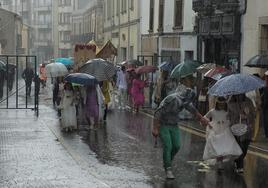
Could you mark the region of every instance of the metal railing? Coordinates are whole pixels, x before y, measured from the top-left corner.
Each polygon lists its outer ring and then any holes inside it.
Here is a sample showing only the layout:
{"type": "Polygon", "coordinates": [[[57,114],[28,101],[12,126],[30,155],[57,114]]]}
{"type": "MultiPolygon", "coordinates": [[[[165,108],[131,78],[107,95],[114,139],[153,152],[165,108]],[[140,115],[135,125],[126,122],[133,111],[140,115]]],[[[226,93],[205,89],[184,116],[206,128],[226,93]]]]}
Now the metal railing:
{"type": "MultiPolygon", "coordinates": [[[[4,71],[3,67],[0,74],[4,74],[6,84],[6,93],[2,93],[2,98],[0,101],[0,109],[29,109],[34,110],[37,116],[39,115],[39,97],[38,95],[39,83],[37,83],[38,79],[36,79],[38,76],[37,71],[38,73],[37,66],[37,57],[29,55],[0,55],[0,59],[6,64],[4,71]],[[34,76],[33,80],[34,84],[33,88],[34,98],[32,98],[27,94],[25,83],[21,76],[22,70],[29,66],[33,68],[34,76]],[[12,87],[15,82],[15,88],[12,87]],[[25,88],[25,92],[24,93],[23,88],[25,88]],[[10,102],[15,102],[15,104],[13,103],[10,102]]],[[[1,92],[4,92],[4,82],[3,80],[0,86],[1,92]]]]}

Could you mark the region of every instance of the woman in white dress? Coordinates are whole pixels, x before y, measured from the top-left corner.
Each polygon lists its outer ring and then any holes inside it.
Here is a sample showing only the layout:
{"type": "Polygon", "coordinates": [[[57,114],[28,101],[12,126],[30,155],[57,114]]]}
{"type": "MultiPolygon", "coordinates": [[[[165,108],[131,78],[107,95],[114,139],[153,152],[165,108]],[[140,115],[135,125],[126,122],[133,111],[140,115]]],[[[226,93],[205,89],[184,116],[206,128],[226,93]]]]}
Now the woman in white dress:
{"type": "Polygon", "coordinates": [[[233,157],[241,155],[242,152],[241,149],[237,143],[230,129],[230,122],[228,118],[226,99],[222,97],[219,97],[216,101],[216,103],[215,108],[212,109],[204,116],[210,120],[209,126],[207,126],[206,144],[205,147],[203,157],[204,160],[216,159],[219,169],[222,169],[223,161],[225,161],[233,157]]]}
{"type": "Polygon", "coordinates": [[[71,82],[70,84],[68,81],[65,85],[62,98],[61,105],[62,110],[61,111],[61,121],[62,129],[66,131],[72,131],[73,129],[77,129],[77,120],[76,116],[75,99],[76,99],[75,96],[71,82]]]}

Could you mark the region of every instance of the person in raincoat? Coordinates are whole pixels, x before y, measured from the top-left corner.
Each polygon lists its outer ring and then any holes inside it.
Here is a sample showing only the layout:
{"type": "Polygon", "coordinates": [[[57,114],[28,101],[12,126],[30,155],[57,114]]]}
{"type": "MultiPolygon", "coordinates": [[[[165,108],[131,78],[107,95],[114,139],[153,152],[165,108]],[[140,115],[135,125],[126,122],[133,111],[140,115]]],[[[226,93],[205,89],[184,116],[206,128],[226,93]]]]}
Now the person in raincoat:
{"type": "Polygon", "coordinates": [[[146,79],[145,81],[141,80],[141,75],[137,73],[136,78],[133,79],[132,84],[131,90],[132,102],[134,108],[136,112],[139,112],[139,108],[144,105],[144,87],[148,86],[148,82],[146,79]]]}
{"type": "Polygon", "coordinates": [[[35,78],[34,72],[31,66],[29,65],[27,65],[26,70],[25,68],[22,74],[22,78],[25,80],[26,90],[26,95],[30,96],[31,94],[31,89],[32,81],[34,80],[34,76],[35,78]]]}
{"type": "MultiPolygon", "coordinates": [[[[192,103],[195,97],[195,92],[191,89],[183,85],[179,85],[179,89],[174,93],[168,96],[161,102],[159,106],[156,110],[154,114],[154,119],[152,133],[156,138],[159,134],[163,144],[163,162],[166,173],[166,179],[173,179],[175,178],[172,172],[171,162],[174,158],[180,147],[180,133],[177,124],[180,120],[179,115],[184,108],[191,112],[203,125],[208,125],[209,123],[207,119],[203,117],[193,105],[192,103]]],[[[180,81],[184,84],[183,80],[180,81]]]]}

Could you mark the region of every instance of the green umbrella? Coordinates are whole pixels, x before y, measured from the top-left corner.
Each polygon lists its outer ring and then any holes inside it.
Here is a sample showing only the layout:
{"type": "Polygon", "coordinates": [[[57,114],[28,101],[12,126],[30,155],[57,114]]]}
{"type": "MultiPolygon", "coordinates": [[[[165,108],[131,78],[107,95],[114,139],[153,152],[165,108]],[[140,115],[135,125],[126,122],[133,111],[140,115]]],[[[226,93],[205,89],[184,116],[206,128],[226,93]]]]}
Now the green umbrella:
{"type": "Polygon", "coordinates": [[[6,71],[6,64],[2,61],[0,61],[0,70],[2,70],[6,71]]]}
{"type": "Polygon", "coordinates": [[[182,78],[193,74],[200,65],[197,61],[192,61],[186,60],[188,61],[185,61],[177,65],[172,71],[170,77],[173,78],[182,78]]]}

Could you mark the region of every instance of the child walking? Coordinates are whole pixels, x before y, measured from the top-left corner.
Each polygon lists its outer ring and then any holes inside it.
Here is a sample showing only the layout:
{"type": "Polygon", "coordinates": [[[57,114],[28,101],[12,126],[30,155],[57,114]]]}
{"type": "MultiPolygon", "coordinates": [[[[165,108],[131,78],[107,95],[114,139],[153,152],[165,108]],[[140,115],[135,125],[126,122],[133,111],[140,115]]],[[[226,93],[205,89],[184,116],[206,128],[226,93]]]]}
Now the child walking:
{"type": "Polygon", "coordinates": [[[205,160],[216,159],[217,165],[219,170],[223,170],[223,161],[226,161],[233,157],[241,155],[242,152],[241,149],[237,143],[230,129],[230,122],[228,118],[227,107],[226,99],[223,97],[218,97],[216,101],[216,103],[215,108],[211,109],[205,116],[210,122],[209,121],[209,126],[207,126],[206,133],[206,143],[204,151],[203,158],[205,160]]]}

